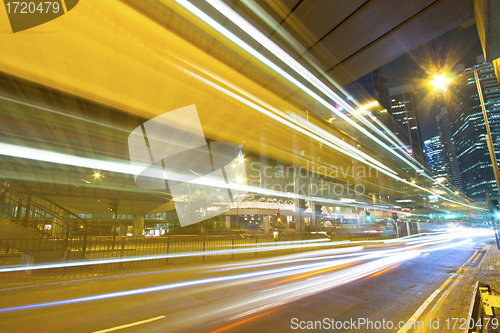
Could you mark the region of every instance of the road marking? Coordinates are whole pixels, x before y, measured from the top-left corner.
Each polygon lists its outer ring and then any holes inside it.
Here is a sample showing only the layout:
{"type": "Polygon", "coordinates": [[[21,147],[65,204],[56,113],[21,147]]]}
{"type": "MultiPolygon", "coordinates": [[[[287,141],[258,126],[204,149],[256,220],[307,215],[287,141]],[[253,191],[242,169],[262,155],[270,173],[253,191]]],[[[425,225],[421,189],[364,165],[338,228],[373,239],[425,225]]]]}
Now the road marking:
{"type": "MultiPolygon", "coordinates": [[[[474,254],[455,272],[458,273],[458,274],[462,272],[462,271],[471,260],[473,260],[473,259],[476,255],[480,256],[480,250],[476,250],[474,254]]],[[[485,248],[487,247],[483,248],[483,251],[485,248]]]]}
{"type": "Polygon", "coordinates": [[[432,317],[431,315],[436,312],[441,308],[443,302],[447,299],[449,295],[452,291],[458,284],[462,280],[459,276],[453,283],[441,296],[436,303],[431,309],[429,312],[429,316],[432,317]]]}
{"type": "MultiPolygon", "coordinates": [[[[409,330],[413,328],[414,324],[426,309],[443,289],[456,277],[458,277],[461,272],[465,267],[480,251],[476,250],[474,254],[454,273],[437,289],[430,295],[428,299],[424,301],[424,302],[417,310],[413,315],[397,333],[405,333],[409,331],[409,330]]],[[[450,289],[455,287],[459,280],[458,278],[450,289]]],[[[484,250],[489,246],[486,246],[482,249],[484,250]]],[[[449,294],[447,290],[447,295],[449,294]]],[[[438,305],[436,305],[433,309],[438,305]]]]}
{"type": "Polygon", "coordinates": [[[95,333],[104,333],[118,330],[126,328],[143,324],[158,320],[166,317],[164,316],[160,316],[156,317],[132,323],[119,326],[94,332],[95,333]]]}
{"type": "Polygon", "coordinates": [[[468,263],[476,257],[476,259],[478,258],[480,254],[480,250],[476,250],[472,257],[469,258],[464,265],[468,263]]]}
{"type": "Polygon", "coordinates": [[[478,255],[472,262],[472,264],[476,264],[479,259],[484,252],[482,249],[478,254],[478,255]]]}
{"type": "Polygon", "coordinates": [[[421,315],[425,310],[432,302],[437,295],[450,283],[452,279],[456,277],[458,275],[454,272],[443,284],[430,295],[428,299],[424,301],[424,302],[413,315],[397,333],[406,333],[408,330],[413,328],[414,324],[421,315]]]}

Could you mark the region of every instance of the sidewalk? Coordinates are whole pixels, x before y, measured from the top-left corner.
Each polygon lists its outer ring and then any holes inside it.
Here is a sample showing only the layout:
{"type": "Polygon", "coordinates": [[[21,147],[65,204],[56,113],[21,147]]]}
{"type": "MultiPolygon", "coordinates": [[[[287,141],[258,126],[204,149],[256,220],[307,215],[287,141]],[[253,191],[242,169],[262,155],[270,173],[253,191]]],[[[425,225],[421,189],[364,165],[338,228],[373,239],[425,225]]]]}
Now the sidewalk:
{"type": "MultiPolygon", "coordinates": [[[[488,246],[484,255],[475,268],[470,274],[467,279],[466,286],[461,291],[451,311],[450,318],[463,318],[467,319],[469,314],[475,285],[477,281],[489,285],[493,294],[500,294],[500,250],[498,250],[496,244],[493,244],[488,246]]],[[[494,309],[495,318],[500,318],[500,309],[494,309]]],[[[474,267],[475,263],[472,261],[465,267],[474,267]]],[[[484,330],[484,332],[496,332],[500,331],[491,329],[489,330],[484,330]]],[[[443,332],[457,332],[457,330],[453,330],[443,330],[443,332]]],[[[468,332],[465,328],[462,332],[468,332]]]]}
{"type": "MultiPolygon", "coordinates": [[[[411,329],[402,329],[397,333],[445,333],[468,332],[467,320],[469,315],[475,285],[477,281],[490,285],[493,293],[497,290],[500,295],[500,252],[497,248],[495,243],[484,246],[482,249],[476,251],[457,271],[451,272],[447,280],[424,302],[411,319],[418,325],[413,325],[411,329]]],[[[483,333],[494,332],[500,332],[500,330],[484,330],[483,333]]],[[[499,320],[500,327],[500,315],[495,315],[499,320]]],[[[500,313],[500,308],[496,312],[500,313]]]]}

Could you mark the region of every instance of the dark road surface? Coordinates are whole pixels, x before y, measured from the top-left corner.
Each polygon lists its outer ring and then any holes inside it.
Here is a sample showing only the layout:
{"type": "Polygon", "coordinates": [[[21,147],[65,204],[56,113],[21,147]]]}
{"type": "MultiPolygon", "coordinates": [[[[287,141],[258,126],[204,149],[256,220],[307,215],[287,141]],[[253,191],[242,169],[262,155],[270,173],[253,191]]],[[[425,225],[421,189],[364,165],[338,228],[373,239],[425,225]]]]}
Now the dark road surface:
{"type": "MultiPolygon", "coordinates": [[[[439,307],[444,317],[446,305],[440,306],[457,291],[458,281],[453,280],[456,271],[465,263],[479,260],[485,245],[491,243],[491,236],[470,236],[470,234],[437,236],[400,243],[389,243],[382,247],[361,247],[325,249],[276,257],[184,267],[95,281],[0,293],[0,322],[1,332],[161,332],[275,332],[320,331],[351,332],[398,332],[401,325],[407,322],[433,293],[445,283],[451,288],[442,300],[441,294],[430,301],[440,303],[438,307],[431,304],[427,311],[432,310],[432,315],[439,316],[439,307]]],[[[428,320],[424,311],[421,319],[428,320]]]]}

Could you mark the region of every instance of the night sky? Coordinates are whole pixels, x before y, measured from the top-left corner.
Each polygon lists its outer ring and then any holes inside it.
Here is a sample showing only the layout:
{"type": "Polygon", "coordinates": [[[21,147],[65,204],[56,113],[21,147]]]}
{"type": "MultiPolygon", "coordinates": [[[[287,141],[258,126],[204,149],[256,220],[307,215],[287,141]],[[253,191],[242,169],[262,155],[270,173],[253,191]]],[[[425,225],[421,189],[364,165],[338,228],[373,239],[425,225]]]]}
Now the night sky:
{"type": "Polygon", "coordinates": [[[386,65],[382,67],[380,74],[388,80],[388,87],[394,87],[409,84],[413,85],[417,91],[417,100],[423,139],[426,140],[438,134],[435,116],[438,112],[437,108],[433,102],[433,98],[429,89],[429,78],[438,71],[449,72],[453,72],[456,65],[464,62],[482,54],[482,50],[477,31],[476,26],[474,25],[463,31],[457,28],[406,54],[386,65]]]}

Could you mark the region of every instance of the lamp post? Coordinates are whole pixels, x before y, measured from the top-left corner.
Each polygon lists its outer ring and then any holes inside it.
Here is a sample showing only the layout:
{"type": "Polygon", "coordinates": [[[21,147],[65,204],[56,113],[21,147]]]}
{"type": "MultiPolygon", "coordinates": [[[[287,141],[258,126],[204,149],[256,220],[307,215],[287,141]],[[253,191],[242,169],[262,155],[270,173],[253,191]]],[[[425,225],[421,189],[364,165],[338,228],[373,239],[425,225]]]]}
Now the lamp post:
{"type": "MultiPolygon", "coordinates": [[[[497,186],[497,190],[500,191],[500,174],[494,148],[487,114],[482,91],[481,85],[479,80],[477,68],[474,68],[474,74],[475,82],[478,92],[480,102],[485,124],[486,130],[486,139],[489,152],[492,163],[494,173],[497,186]]],[[[433,88],[437,90],[441,90],[445,91],[447,86],[448,86],[449,82],[443,75],[437,76],[431,81],[433,88]]]]}
{"type": "MultiPolygon", "coordinates": [[[[474,68],[474,77],[476,86],[485,124],[486,132],[486,140],[489,153],[492,164],[493,172],[496,180],[497,190],[500,196],[500,174],[492,138],[491,133],[490,127],[482,90],[477,68],[474,68]]],[[[449,82],[442,76],[436,78],[431,82],[435,89],[441,89],[445,90],[449,82]]],[[[497,240],[497,246],[500,250],[500,245],[498,242],[498,238],[495,220],[496,219],[492,218],[493,227],[494,227],[497,240]]],[[[488,194],[487,195],[487,199],[489,206],[491,206],[488,194]]]]}

